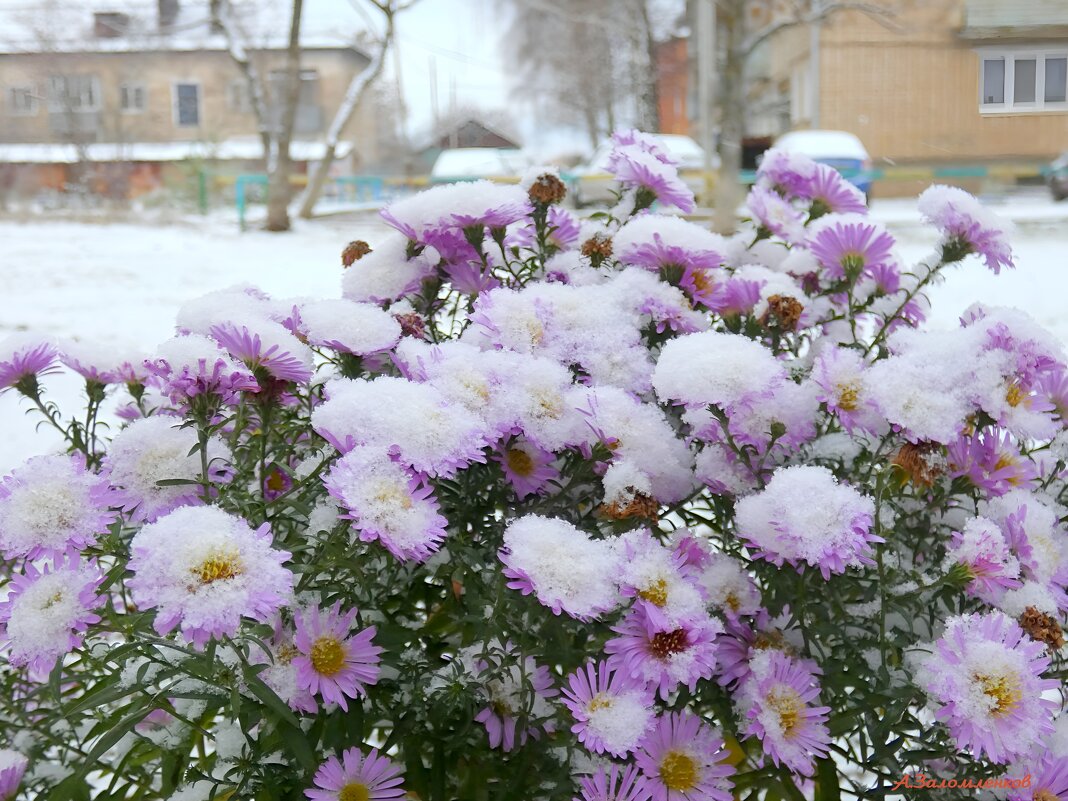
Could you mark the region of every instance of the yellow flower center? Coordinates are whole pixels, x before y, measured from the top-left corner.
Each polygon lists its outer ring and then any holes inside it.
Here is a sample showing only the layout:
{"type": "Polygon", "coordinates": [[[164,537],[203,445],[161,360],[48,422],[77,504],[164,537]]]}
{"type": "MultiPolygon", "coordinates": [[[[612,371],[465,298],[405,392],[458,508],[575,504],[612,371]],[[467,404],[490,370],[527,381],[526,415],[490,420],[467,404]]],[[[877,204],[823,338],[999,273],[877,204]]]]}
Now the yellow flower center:
{"type": "Polygon", "coordinates": [[[378,504],[398,506],[405,510],[411,509],[413,504],[407,488],[395,482],[385,481],[380,481],[374,489],[373,496],[373,500],[378,504]]]}
{"type": "Polygon", "coordinates": [[[1010,406],[1015,408],[1017,406],[1023,401],[1026,396],[1026,394],[1022,388],[1018,383],[1014,383],[1008,387],[1006,394],[1006,401],[1010,406]]]}
{"type": "Polygon", "coordinates": [[[638,595],[642,598],[658,607],[663,607],[666,603],[668,599],[667,584],[663,578],[659,578],[649,586],[639,591],[638,595]]]}
{"type": "Polygon", "coordinates": [[[837,406],[844,411],[855,411],[858,405],[860,389],[859,385],[855,382],[840,383],[836,386],[837,398],[837,406]]]}
{"type": "Polygon", "coordinates": [[[694,759],[686,753],[676,750],[670,750],[661,760],[659,768],[659,777],[668,790],[684,792],[696,786],[698,778],[698,766],[694,759]]]}
{"type": "Polygon", "coordinates": [[[49,609],[62,601],[64,597],[63,591],[59,590],[52,595],[43,605],[43,609],[49,609]]]}
{"type": "Polygon", "coordinates": [[[534,462],[531,456],[526,452],[517,448],[507,449],[505,456],[507,464],[510,470],[517,475],[524,477],[530,476],[533,472],[535,468],[534,462]]]}
{"type": "Polygon", "coordinates": [[[601,709],[610,708],[613,704],[612,698],[602,693],[593,697],[587,707],[587,711],[592,713],[601,709]]]}
{"type": "Polygon", "coordinates": [[[232,579],[242,574],[243,568],[236,552],[215,552],[197,566],[190,570],[201,586],[209,585],[215,582],[232,579]]]}
{"type": "Polygon", "coordinates": [[[724,600],[724,605],[733,612],[736,612],[740,609],[741,603],[736,594],[732,591],[728,592],[724,600]]]}
{"type": "Polygon", "coordinates": [[[283,665],[288,665],[299,652],[291,643],[284,643],[277,648],[276,661],[283,665]]]}
{"type": "Polygon", "coordinates": [[[995,717],[1002,717],[1008,714],[1022,697],[1021,693],[1018,688],[1013,686],[1008,676],[990,676],[977,674],[973,677],[981,686],[984,693],[995,702],[990,714],[995,717]]]}
{"type": "Polygon", "coordinates": [[[772,690],[767,697],[768,706],[779,716],[779,721],[784,737],[790,738],[791,734],[798,726],[801,720],[801,711],[803,707],[802,699],[795,691],[787,687],[780,686],[772,690]]]}
{"type": "Polygon", "coordinates": [[[313,644],[310,657],[313,669],[321,675],[329,677],[338,673],[344,665],[345,653],[339,640],[331,636],[321,636],[313,644]]]}
{"type": "Polygon", "coordinates": [[[1033,797],[1033,801],[1059,801],[1059,797],[1047,789],[1041,789],[1034,793],[1033,797]]]}
{"type": "Polygon", "coordinates": [[[347,783],[340,791],[338,797],[339,801],[369,801],[370,797],[370,793],[367,785],[360,783],[347,783]]]}

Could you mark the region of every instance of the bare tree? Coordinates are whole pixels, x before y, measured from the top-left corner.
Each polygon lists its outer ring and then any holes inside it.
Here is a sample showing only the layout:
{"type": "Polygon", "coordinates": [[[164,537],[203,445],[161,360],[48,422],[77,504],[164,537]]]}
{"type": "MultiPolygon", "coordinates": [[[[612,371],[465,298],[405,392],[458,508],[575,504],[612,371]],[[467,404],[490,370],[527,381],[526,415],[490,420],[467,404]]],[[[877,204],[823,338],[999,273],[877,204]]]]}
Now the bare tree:
{"type": "Polygon", "coordinates": [[[393,42],[395,34],[395,15],[413,6],[417,0],[367,0],[383,17],[384,29],[369,63],[353,77],[327,132],[324,155],[315,168],[301,202],[299,214],[302,218],[310,218],[329,176],[341,135],[370,87],[382,72],[387,53],[393,42]]]}
{"type": "Polygon", "coordinates": [[[745,121],[746,90],[745,75],[747,62],[757,48],[779,33],[792,28],[817,24],[839,12],[852,10],[864,13],[884,25],[893,26],[894,0],[879,2],[832,2],[828,0],[792,0],[775,14],[753,13],[770,5],[767,0],[713,0],[717,8],[717,23],[721,30],[722,57],[716,96],[716,102],[720,126],[718,152],[721,164],[714,195],[714,228],[723,233],[733,232],[736,222],[736,211],[741,201],[742,194],[740,178],[745,121]],[[753,19],[760,20],[759,26],[751,25],[753,19]]]}
{"type": "Polygon", "coordinates": [[[213,19],[224,33],[230,54],[246,81],[251,105],[263,146],[268,178],[268,204],[266,230],[287,231],[290,227],[288,208],[292,167],[290,148],[300,89],[300,34],[303,0],[293,0],[282,85],[274,101],[281,106],[275,115],[268,106],[266,84],[246,44],[244,35],[237,25],[233,9],[229,0],[212,4],[213,19]]]}

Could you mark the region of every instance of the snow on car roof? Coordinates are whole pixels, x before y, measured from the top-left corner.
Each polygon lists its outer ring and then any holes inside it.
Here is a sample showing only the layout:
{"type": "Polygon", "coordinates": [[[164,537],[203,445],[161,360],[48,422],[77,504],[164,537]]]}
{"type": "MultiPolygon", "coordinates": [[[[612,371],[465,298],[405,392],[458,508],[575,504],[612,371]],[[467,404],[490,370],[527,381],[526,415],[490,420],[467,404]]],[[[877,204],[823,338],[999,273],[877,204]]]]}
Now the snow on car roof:
{"type": "Polygon", "coordinates": [[[498,148],[459,148],[445,150],[440,153],[435,162],[430,175],[435,178],[459,178],[509,176],[517,176],[530,165],[521,150],[498,148]]]}
{"type": "Polygon", "coordinates": [[[868,159],[869,155],[860,140],[854,134],[842,131],[822,130],[807,130],[787,133],[777,139],[774,143],[774,147],[802,154],[816,159],[823,158],[854,158],[862,160],[868,159]]]}

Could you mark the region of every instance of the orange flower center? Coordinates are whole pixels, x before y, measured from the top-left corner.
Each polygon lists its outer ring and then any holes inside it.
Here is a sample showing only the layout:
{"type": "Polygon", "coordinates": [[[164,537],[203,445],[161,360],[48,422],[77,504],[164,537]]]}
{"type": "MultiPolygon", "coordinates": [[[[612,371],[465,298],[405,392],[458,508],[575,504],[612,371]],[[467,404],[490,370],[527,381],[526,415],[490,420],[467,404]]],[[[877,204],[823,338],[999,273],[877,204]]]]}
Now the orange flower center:
{"type": "Polygon", "coordinates": [[[329,677],[335,675],[342,669],[345,659],[345,652],[339,640],[331,636],[321,636],[314,642],[311,650],[310,659],[314,670],[321,675],[329,677]]]}

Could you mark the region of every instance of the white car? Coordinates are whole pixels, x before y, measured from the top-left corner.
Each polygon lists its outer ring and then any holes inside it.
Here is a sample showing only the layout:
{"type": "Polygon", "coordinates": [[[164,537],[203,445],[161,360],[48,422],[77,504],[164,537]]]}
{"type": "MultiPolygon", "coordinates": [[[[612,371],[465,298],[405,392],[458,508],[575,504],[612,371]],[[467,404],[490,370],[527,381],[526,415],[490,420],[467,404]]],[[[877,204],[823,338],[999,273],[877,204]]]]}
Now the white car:
{"type": "Polygon", "coordinates": [[[443,150],[438,156],[431,170],[431,181],[437,183],[467,180],[479,178],[502,178],[518,180],[531,164],[529,159],[519,149],[489,148],[458,148],[443,150]]]}
{"type": "MultiPolygon", "coordinates": [[[[573,169],[570,194],[575,205],[580,208],[587,205],[612,203],[613,199],[612,193],[616,186],[615,179],[608,173],[607,165],[614,144],[609,139],[601,144],[586,163],[573,169]]],[[[705,154],[703,148],[689,136],[673,134],[651,134],[676,163],[680,174],[690,189],[698,196],[705,191],[705,182],[703,174],[705,154]]],[[[718,155],[712,154],[712,168],[719,169],[718,155]]]]}

